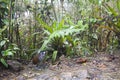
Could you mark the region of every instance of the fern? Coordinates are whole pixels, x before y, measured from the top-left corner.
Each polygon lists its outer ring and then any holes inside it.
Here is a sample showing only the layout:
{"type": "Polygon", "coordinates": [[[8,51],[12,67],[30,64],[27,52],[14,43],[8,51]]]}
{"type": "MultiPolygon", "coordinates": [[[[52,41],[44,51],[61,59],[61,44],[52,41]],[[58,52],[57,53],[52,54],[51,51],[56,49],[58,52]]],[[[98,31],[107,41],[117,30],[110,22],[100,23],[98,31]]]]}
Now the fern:
{"type": "Polygon", "coordinates": [[[40,49],[40,50],[44,50],[47,45],[53,38],[62,36],[64,38],[66,36],[71,34],[71,35],[76,32],[79,32],[81,30],[79,29],[71,29],[67,28],[69,29],[59,30],[58,30],[54,32],[49,36],[47,40],[45,40],[41,48],[40,49]]]}
{"type": "Polygon", "coordinates": [[[44,22],[39,18],[37,18],[37,19],[40,24],[44,29],[44,31],[47,35],[40,49],[39,50],[39,51],[49,49],[53,49],[53,53],[55,51],[59,52],[57,54],[58,58],[61,54],[65,54],[70,55],[74,53],[75,48],[73,48],[77,45],[76,36],[75,38],[76,34],[78,34],[84,31],[88,30],[88,25],[83,25],[83,21],[78,21],[78,22],[77,24],[71,23],[73,24],[69,25],[66,23],[66,25],[64,20],[60,20],[62,21],[60,22],[59,23],[55,21],[52,25],[49,25],[44,22]]]}

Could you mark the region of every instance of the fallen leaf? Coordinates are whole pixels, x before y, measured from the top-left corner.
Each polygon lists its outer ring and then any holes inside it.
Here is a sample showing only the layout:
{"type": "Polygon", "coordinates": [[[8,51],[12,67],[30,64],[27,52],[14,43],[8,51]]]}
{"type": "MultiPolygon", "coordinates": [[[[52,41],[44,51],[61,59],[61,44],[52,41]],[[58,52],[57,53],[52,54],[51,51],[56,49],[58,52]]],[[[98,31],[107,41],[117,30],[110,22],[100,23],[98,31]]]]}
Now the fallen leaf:
{"type": "Polygon", "coordinates": [[[76,60],[76,63],[86,63],[87,61],[88,60],[84,58],[80,58],[76,60]]]}

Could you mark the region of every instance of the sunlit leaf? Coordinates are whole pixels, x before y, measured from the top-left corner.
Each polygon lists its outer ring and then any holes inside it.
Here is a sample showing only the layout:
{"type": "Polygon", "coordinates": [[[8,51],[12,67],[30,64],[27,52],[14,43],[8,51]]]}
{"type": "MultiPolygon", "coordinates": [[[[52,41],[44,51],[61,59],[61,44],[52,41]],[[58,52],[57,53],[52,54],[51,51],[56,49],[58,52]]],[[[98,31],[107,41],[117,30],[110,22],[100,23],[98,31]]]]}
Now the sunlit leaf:
{"type": "Polygon", "coordinates": [[[17,47],[12,48],[15,50],[21,50],[17,47]]]}
{"type": "Polygon", "coordinates": [[[95,34],[92,34],[92,36],[93,38],[98,40],[98,38],[97,34],[93,33],[95,34]]]}
{"type": "Polygon", "coordinates": [[[12,49],[8,49],[2,52],[2,56],[13,56],[15,54],[12,52],[15,52],[10,50],[12,49]]]}
{"type": "Polygon", "coordinates": [[[6,41],[4,40],[0,42],[0,46],[1,48],[4,44],[5,46],[6,41]]]}

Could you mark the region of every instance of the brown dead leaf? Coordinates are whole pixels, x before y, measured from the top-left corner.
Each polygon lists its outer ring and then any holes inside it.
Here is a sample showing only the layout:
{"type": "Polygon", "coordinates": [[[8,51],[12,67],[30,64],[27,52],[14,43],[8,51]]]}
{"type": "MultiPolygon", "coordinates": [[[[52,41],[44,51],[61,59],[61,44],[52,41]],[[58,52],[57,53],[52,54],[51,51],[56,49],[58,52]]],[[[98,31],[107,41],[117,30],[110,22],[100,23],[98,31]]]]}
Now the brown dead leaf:
{"type": "Polygon", "coordinates": [[[76,63],[86,63],[87,61],[88,60],[84,58],[80,58],[76,60],[76,63]]]}

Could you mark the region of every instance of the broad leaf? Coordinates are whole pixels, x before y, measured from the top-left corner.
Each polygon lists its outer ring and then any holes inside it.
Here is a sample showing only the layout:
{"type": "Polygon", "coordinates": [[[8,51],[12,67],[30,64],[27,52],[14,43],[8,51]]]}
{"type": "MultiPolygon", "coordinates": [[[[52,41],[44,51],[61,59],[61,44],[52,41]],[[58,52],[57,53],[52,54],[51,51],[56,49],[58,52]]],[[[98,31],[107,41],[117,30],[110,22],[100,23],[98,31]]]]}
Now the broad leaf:
{"type": "Polygon", "coordinates": [[[8,49],[2,52],[2,56],[13,56],[14,55],[14,51],[11,51],[11,49],[8,49]]]}
{"type": "Polygon", "coordinates": [[[4,46],[6,42],[6,40],[4,40],[0,42],[0,47],[4,46]]]}
{"type": "Polygon", "coordinates": [[[1,58],[0,60],[3,65],[8,68],[8,64],[6,63],[5,59],[1,58]]]}

